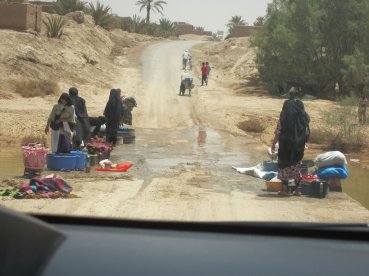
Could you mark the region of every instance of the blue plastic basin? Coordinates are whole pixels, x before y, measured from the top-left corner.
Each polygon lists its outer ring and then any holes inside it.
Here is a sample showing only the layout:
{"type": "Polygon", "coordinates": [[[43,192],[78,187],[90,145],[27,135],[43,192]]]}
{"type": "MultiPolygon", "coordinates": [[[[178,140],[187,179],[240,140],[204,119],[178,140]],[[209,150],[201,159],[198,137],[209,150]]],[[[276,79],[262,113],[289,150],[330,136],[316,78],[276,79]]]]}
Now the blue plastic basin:
{"type": "Polygon", "coordinates": [[[86,152],[78,151],[72,151],[69,153],[78,157],[77,160],[75,168],[75,170],[84,170],[86,166],[87,153],[86,152]]]}
{"type": "Polygon", "coordinates": [[[78,156],[70,154],[65,154],[61,155],[53,153],[49,153],[51,154],[47,154],[47,167],[48,169],[53,171],[70,170],[75,170],[77,162],[78,156]]]}
{"type": "Polygon", "coordinates": [[[278,170],[278,163],[266,161],[263,162],[263,167],[264,171],[271,172],[277,172],[278,170]]]}

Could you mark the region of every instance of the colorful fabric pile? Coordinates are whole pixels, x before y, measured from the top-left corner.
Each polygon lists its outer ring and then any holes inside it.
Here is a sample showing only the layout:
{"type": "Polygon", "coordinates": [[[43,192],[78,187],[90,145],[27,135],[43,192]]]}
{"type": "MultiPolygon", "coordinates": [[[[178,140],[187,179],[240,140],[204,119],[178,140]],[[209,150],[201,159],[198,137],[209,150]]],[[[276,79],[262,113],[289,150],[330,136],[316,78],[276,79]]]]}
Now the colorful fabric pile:
{"type": "Polygon", "coordinates": [[[108,154],[113,150],[113,146],[105,141],[103,138],[92,138],[88,144],[86,146],[88,150],[89,154],[97,154],[99,153],[104,154],[108,154]]]}
{"type": "Polygon", "coordinates": [[[73,189],[71,185],[66,182],[60,176],[56,175],[50,175],[43,177],[43,176],[32,178],[28,184],[22,184],[18,187],[20,188],[1,190],[0,192],[0,196],[6,196],[11,197],[17,199],[31,199],[48,198],[52,199],[59,198],[72,198],[71,193],[73,189]]]}

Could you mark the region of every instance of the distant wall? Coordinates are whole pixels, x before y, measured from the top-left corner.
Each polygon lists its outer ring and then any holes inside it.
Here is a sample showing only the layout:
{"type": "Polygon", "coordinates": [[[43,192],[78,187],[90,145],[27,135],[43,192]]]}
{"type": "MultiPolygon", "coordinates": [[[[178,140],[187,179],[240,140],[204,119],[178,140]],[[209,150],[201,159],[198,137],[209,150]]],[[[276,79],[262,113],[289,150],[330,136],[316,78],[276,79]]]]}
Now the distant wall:
{"type": "Polygon", "coordinates": [[[30,29],[38,32],[41,30],[42,14],[42,8],[39,6],[28,4],[6,4],[0,3],[0,28],[5,29],[12,29],[16,30],[23,31],[30,29]]]}
{"type": "Polygon", "coordinates": [[[35,1],[29,1],[30,4],[39,5],[42,7],[42,11],[47,13],[51,13],[50,14],[54,13],[53,6],[55,4],[55,0],[54,2],[35,1]]]}
{"type": "Polygon", "coordinates": [[[236,26],[235,25],[233,35],[232,33],[231,37],[249,37],[254,32],[261,32],[265,29],[263,27],[255,26],[236,26]]]}
{"type": "Polygon", "coordinates": [[[193,31],[189,33],[192,34],[197,35],[208,36],[212,36],[212,32],[208,31],[193,31]]]}
{"type": "Polygon", "coordinates": [[[198,31],[194,30],[194,26],[184,22],[175,22],[176,28],[180,35],[192,34],[197,35],[201,35],[212,36],[212,32],[202,31],[198,31]]]}
{"type": "Polygon", "coordinates": [[[188,24],[180,22],[181,23],[175,23],[177,31],[178,31],[180,35],[188,34],[192,32],[194,28],[193,25],[188,24]]]}

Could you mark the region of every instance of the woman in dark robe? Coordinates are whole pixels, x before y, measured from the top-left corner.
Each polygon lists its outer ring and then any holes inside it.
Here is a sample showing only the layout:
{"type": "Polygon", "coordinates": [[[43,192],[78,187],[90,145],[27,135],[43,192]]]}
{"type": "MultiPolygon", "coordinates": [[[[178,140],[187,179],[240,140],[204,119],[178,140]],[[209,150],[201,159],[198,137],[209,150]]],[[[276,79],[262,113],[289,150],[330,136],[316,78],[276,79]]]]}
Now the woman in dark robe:
{"type": "Polygon", "coordinates": [[[295,195],[300,195],[299,186],[298,188],[301,179],[300,168],[300,164],[304,156],[305,145],[308,139],[310,133],[309,126],[310,119],[307,113],[305,112],[303,103],[299,100],[295,100],[292,94],[290,100],[285,101],[283,106],[275,133],[275,137],[272,146],[272,151],[275,151],[275,146],[277,142],[279,143],[278,156],[278,177],[282,182],[282,189],[281,194],[288,194],[288,183],[291,179],[295,181],[296,189],[295,195]]]}
{"type": "Polygon", "coordinates": [[[106,124],[106,141],[115,145],[117,141],[117,135],[118,129],[121,119],[121,112],[122,108],[120,96],[121,92],[120,89],[112,89],[110,92],[109,100],[106,106],[104,111],[104,115],[107,121],[106,124]]]}
{"type": "Polygon", "coordinates": [[[77,118],[76,122],[76,126],[75,133],[76,131],[75,140],[76,148],[79,149],[82,143],[83,142],[85,146],[88,142],[90,138],[90,124],[86,106],[86,103],[84,99],[78,95],[78,89],[75,87],[71,87],[69,90],[69,95],[72,101],[73,105],[75,109],[75,113],[77,118]]]}

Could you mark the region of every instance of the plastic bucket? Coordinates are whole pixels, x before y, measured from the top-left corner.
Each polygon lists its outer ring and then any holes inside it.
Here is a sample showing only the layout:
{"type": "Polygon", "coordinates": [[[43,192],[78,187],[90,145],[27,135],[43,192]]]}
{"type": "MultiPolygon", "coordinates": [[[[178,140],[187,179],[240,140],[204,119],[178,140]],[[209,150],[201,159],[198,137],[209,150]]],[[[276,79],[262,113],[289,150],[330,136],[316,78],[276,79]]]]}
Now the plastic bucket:
{"type": "Polygon", "coordinates": [[[56,171],[68,170],[67,171],[75,170],[77,162],[78,156],[70,154],[61,155],[53,153],[51,153],[47,155],[47,167],[49,170],[56,171]]]}
{"type": "Polygon", "coordinates": [[[69,153],[78,157],[75,168],[75,170],[85,170],[86,164],[87,154],[86,152],[78,151],[72,151],[69,153]]]}

